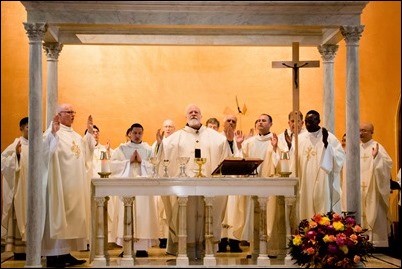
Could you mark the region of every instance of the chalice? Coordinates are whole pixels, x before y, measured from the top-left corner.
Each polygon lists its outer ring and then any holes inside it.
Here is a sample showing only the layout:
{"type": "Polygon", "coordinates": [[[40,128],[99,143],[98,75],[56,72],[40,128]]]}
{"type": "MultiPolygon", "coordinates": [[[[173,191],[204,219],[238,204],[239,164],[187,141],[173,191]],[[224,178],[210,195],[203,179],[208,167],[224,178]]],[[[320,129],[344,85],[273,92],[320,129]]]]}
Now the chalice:
{"type": "Polygon", "coordinates": [[[198,165],[198,173],[194,176],[200,178],[200,177],[204,177],[206,176],[202,174],[202,165],[206,163],[206,158],[195,158],[194,160],[198,165]]]}
{"type": "Polygon", "coordinates": [[[169,177],[168,172],[168,166],[170,162],[168,159],[164,159],[162,165],[163,163],[164,171],[163,177],[169,177]]]}
{"type": "Polygon", "coordinates": [[[159,162],[160,161],[156,158],[158,157],[151,157],[150,156],[149,161],[152,165],[152,176],[150,177],[156,178],[158,177],[157,170],[156,172],[156,167],[159,162]]]}
{"type": "Polygon", "coordinates": [[[188,177],[188,176],[185,171],[186,169],[186,164],[189,162],[190,158],[191,157],[178,157],[177,160],[179,162],[180,168],[180,174],[177,176],[182,177],[188,177]]]}

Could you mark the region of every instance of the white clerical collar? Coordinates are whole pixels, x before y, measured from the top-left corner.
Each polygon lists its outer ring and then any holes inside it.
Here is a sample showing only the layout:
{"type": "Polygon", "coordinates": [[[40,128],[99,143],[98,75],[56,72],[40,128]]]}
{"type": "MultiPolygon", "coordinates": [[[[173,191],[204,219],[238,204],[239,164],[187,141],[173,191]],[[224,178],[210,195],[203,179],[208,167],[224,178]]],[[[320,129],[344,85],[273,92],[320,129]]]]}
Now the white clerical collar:
{"type": "Polygon", "coordinates": [[[264,136],[262,137],[266,136],[269,136],[271,132],[269,132],[265,134],[259,134],[259,136],[264,136]]]}
{"type": "Polygon", "coordinates": [[[309,132],[311,136],[315,137],[316,138],[320,135],[322,128],[321,128],[315,132],[309,132]]]}
{"type": "Polygon", "coordinates": [[[28,139],[24,138],[26,137],[21,136],[19,139],[21,143],[21,144],[26,145],[28,145],[28,139]]]}
{"type": "Polygon", "coordinates": [[[72,132],[73,130],[74,129],[70,126],[71,127],[61,124],[60,122],[60,129],[63,129],[64,131],[68,131],[72,132]]]}
{"type": "Polygon", "coordinates": [[[195,134],[199,134],[205,127],[201,125],[202,126],[198,129],[195,129],[187,125],[182,129],[185,131],[189,133],[195,134]]]}

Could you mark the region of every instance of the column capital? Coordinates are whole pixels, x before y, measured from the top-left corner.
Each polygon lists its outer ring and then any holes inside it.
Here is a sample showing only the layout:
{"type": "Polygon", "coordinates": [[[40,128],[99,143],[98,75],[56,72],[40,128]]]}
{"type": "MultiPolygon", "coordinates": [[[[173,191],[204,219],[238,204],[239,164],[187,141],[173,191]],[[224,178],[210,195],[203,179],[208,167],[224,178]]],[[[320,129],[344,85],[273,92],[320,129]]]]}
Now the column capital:
{"type": "Polygon", "coordinates": [[[339,45],[333,44],[327,44],[323,45],[320,45],[317,47],[319,52],[321,55],[323,62],[334,62],[334,59],[337,51],[339,47],[339,45]]]}
{"type": "Polygon", "coordinates": [[[45,52],[48,59],[49,60],[57,60],[61,51],[63,47],[63,44],[56,42],[46,42],[43,44],[44,52],[45,52]]]}
{"type": "Polygon", "coordinates": [[[135,198],[133,197],[123,197],[123,200],[124,206],[132,206],[133,202],[135,198]]]}
{"type": "Polygon", "coordinates": [[[340,27],[340,30],[346,42],[346,45],[358,45],[359,41],[363,31],[364,31],[364,25],[352,26],[346,25],[340,27]]]}
{"type": "Polygon", "coordinates": [[[42,39],[47,30],[47,24],[45,23],[30,23],[24,22],[24,27],[28,36],[30,42],[42,42],[42,39]]]}
{"type": "Polygon", "coordinates": [[[103,207],[105,202],[105,197],[95,197],[94,200],[98,208],[99,207],[103,207]]]}
{"type": "Polygon", "coordinates": [[[178,197],[178,202],[180,206],[186,206],[188,201],[188,197],[178,197]]]}

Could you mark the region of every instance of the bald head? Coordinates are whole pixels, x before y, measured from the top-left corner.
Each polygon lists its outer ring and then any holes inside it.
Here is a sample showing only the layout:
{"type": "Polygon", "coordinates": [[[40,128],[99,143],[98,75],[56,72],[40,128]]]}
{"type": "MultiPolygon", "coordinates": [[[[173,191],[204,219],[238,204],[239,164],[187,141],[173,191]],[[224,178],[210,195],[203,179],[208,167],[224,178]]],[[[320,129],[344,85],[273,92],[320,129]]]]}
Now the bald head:
{"type": "Polygon", "coordinates": [[[368,122],[362,122],[360,125],[360,138],[361,142],[365,143],[371,140],[374,132],[374,127],[372,123],[368,122]]]}
{"type": "Polygon", "coordinates": [[[167,137],[171,135],[175,130],[175,125],[173,121],[174,120],[168,119],[166,119],[163,123],[163,128],[164,136],[167,137]]]}
{"type": "Polygon", "coordinates": [[[188,126],[189,126],[195,129],[199,129],[201,126],[202,125],[201,121],[202,117],[201,111],[199,107],[193,104],[191,104],[187,106],[186,111],[187,122],[188,126]]]}

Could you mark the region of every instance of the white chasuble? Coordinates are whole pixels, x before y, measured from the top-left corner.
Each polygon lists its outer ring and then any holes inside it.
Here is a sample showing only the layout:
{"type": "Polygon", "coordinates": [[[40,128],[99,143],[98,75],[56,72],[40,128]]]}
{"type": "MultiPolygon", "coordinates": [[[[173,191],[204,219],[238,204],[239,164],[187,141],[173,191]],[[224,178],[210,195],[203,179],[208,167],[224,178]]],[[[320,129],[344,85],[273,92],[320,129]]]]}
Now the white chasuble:
{"type": "MultiPolygon", "coordinates": [[[[60,124],[60,129],[56,134],[59,140],[56,151],[52,156],[50,160],[47,182],[48,208],[48,214],[50,233],[50,239],[89,239],[90,218],[88,220],[90,206],[88,197],[90,196],[87,180],[87,170],[86,166],[87,160],[91,155],[87,151],[87,143],[94,147],[95,141],[92,135],[88,133],[83,138],[70,127],[60,124]]],[[[51,134],[51,127],[44,134],[45,137],[51,134]]]]}
{"type": "MultiPolygon", "coordinates": [[[[225,158],[232,155],[226,137],[212,129],[202,126],[198,131],[186,125],[185,127],[175,132],[165,139],[163,139],[159,152],[161,160],[169,160],[168,173],[170,177],[176,177],[180,172],[180,167],[177,157],[191,157],[186,167],[186,172],[189,177],[194,177],[198,172],[198,165],[194,162],[195,154],[195,148],[200,149],[200,154],[202,158],[206,158],[206,162],[202,167],[202,172],[205,176],[209,177],[213,171],[220,163],[225,158]]],[[[198,243],[204,241],[204,204],[203,197],[195,196],[190,196],[187,205],[187,243],[198,243]]],[[[213,203],[213,233],[215,238],[215,242],[219,242],[221,235],[221,228],[227,197],[225,196],[215,196],[213,203]]],[[[177,243],[178,227],[178,213],[177,215],[178,204],[176,199],[167,199],[167,197],[161,197],[164,201],[166,213],[169,220],[171,239],[177,243]]]]}
{"type": "Polygon", "coordinates": [[[365,143],[361,143],[360,148],[361,199],[362,223],[363,228],[369,229],[368,234],[375,247],[388,247],[388,238],[391,222],[390,223],[389,212],[390,182],[392,165],[392,160],[382,145],[380,145],[377,141],[371,140],[365,143]],[[377,156],[373,158],[372,152],[377,143],[379,147],[377,156]]]}
{"type": "MultiPolygon", "coordinates": [[[[140,177],[146,177],[151,174],[152,169],[151,165],[148,161],[152,154],[152,149],[150,145],[145,142],[137,144],[130,141],[122,144],[114,150],[111,159],[111,164],[112,176],[140,177]],[[135,151],[137,151],[141,157],[142,161],[141,163],[130,163],[130,158],[135,151]]],[[[157,196],[135,196],[135,199],[133,207],[133,213],[135,217],[134,233],[134,237],[139,240],[134,245],[134,250],[146,250],[151,247],[152,239],[158,239],[159,237],[158,215],[157,206],[157,196]]],[[[117,223],[117,230],[111,233],[116,236],[115,237],[117,244],[122,245],[123,240],[124,208],[124,204],[121,199],[117,202],[118,206],[118,218],[113,220],[117,223]]]]}
{"type": "MultiPolygon", "coordinates": [[[[284,200],[284,196],[268,196],[266,207],[267,219],[267,231],[268,255],[276,256],[282,252],[286,247],[285,236],[284,200]]],[[[244,141],[242,147],[244,157],[260,158],[263,159],[263,163],[259,166],[258,175],[262,177],[271,177],[275,175],[275,169],[279,160],[279,147],[275,153],[271,143],[272,137],[272,133],[265,135],[260,135],[254,136],[244,141]]],[[[249,241],[253,240],[254,217],[254,203],[251,196],[245,196],[247,207],[243,232],[242,239],[249,241]]]]}
{"type": "Polygon", "coordinates": [[[316,132],[300,136],[298,154],[300,187],[297,202],[299,210],[299,214],[300,220],[312,218],[316,214],[325,214],[331,210],[341,214],[340,195],[340,172],[345,159],[345,153],[338,139],[330,132],[328,136],[328,146],[326,150],[322,141],[322,128],[316,132]]]}

